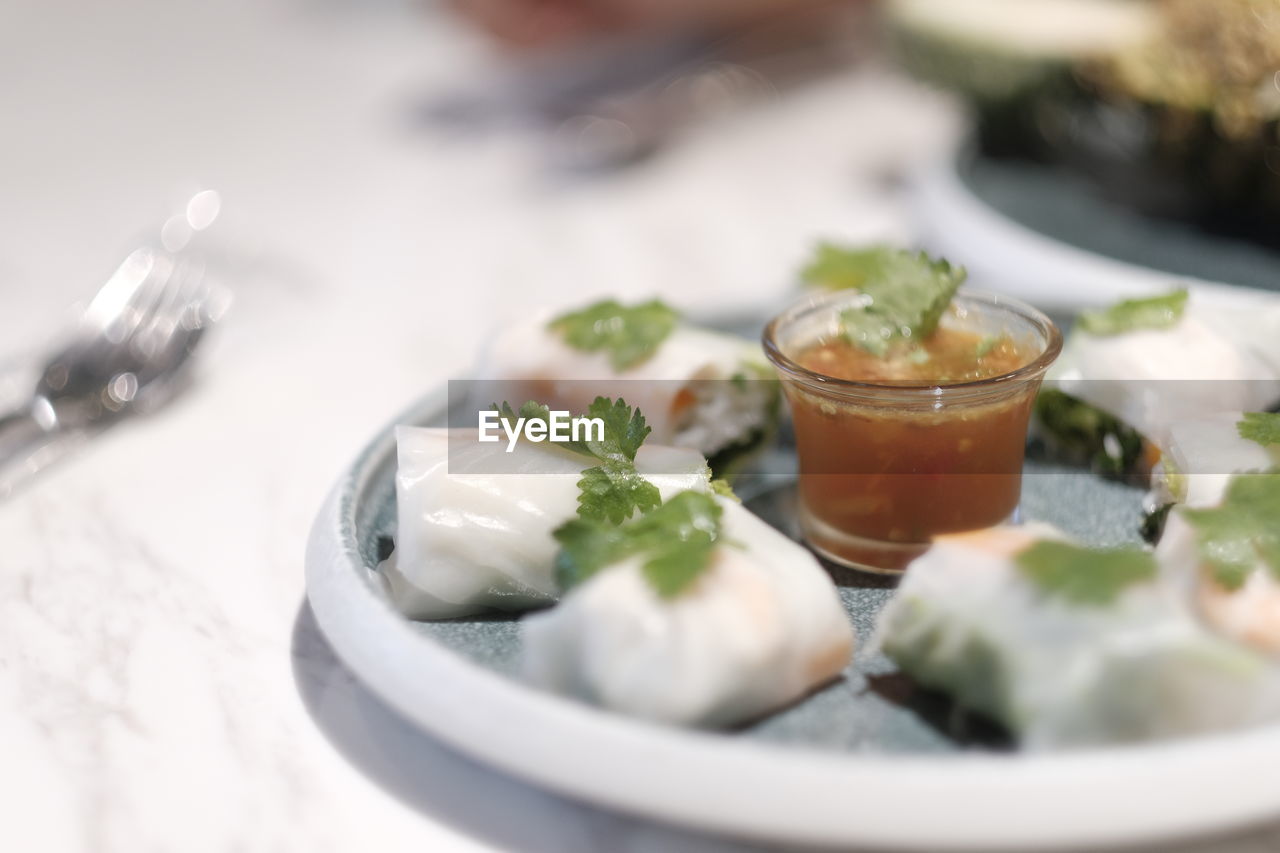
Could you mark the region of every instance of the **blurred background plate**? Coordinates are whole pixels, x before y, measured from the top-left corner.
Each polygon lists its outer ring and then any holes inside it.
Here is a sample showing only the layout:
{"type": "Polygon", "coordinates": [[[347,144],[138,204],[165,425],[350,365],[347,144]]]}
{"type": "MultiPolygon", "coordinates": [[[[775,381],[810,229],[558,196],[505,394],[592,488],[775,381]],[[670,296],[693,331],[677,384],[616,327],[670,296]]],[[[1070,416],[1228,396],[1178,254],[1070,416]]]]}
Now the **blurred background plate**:
{"type": "MultiPolygon", "coordinates": [[[[942,698],[918,690],[882,657],[863,653],[844,678],[777,714],[728,734],[696,732],[648,724],[526,688],[515,677],[520,653],[518,619],[506,615],[431,622],[406,621],[387,603],[375,566],[389,551],[395,528],[395,446],[393,425],[388,425],[343,475],[315,522],[307,553],[307,590],[316,619],[342,661],[397,712],[468,755],[524,780],[591,803],[642,816],[740,836],[804,843],[980,850],[1151,842],[1216,833],[1266,819],[1280,810],[1280,727],[1164,745],[1034,756],[1012,755],[999,732],[956,715],[942,698]]],[[[1050,521],[1089,541],[1111,544],[1135,538],[1142,492],[1068,469],[1031,463],[1024,492],[1023,514],[1050,521]]],[[[789,529],[791,459],[785,443],[740,491],[750,507],[784,530],[789,529]]],[[[864,646],[891,585],[881,578],[836,572],[840,596],[864,646]]],[[[444,424],[446,396],[442,388],[393,423],[444,424]]]]}
{"type": "Polygon", "coordinates": [[[1280,251],[1245,239],[1213,234],[1186,222],[1149,216],[1106,197],[1088,177],[1069,170],[1029,160],[980,156],[966,152],[921,171],[911,186],[913,213],[925,248],[968,266],[973,283],[1024,298],[1047,310],[1069,311],[1113,301],[1118,298],[1167,290],[1176,283],[1184,283],[1227,301],[1250,298],[1248,288],[1280,290],[1280,251]]]}

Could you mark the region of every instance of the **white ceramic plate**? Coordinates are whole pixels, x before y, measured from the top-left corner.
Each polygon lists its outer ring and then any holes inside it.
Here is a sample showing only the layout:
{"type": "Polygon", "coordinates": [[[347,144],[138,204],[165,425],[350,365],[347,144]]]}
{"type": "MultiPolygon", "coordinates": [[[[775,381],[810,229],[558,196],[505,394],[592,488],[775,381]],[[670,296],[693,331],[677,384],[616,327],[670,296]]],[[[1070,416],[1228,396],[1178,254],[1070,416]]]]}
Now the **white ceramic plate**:
{"type": "Polygon", "coordinates": [[[1280,253],[1246,243],[1199,233],[1188,227],[1150,219],[1103,200],[1079,180],[1047,167],[974,160],[964,153],[921,170],[911,183],[912,214],[926,250],[967,266],[972,281],[985,289],[1015,295],[1047,311],[1074,311],[1130,297],[1168,291],[1174,283],[1184,284],[1212,299],[1231,302],[1256,298],[1256,290],[1227,282],[1280,288],[1280,253]],[[1127,259],[1085,246],[1136,247],[1127,259]],[[1031,224],[1019,220],[1011,211],[1038,212],[1041,221],[1031,224]],[[975,187],[989,196],[999,196],[1004,205],[991,204],[975,187]]]}
{"type": "MultiPolygon", "coordinates": [[[[976,750],[950,754],[922,749],[899,750],[895,743],[824,747],[824,732],[807,732],[798,743],[748,732],[720,734],[683,731],[628,719],[528,689],[484,656],[486,647],[509,645],[519,636],[514,622],[501,618],[454,622],[440,635],[402,618],[388,605],[375,572],[379,534],[393,511],[394,437],[389,424],[343,475],[316,519],[306,555],[308,595],[317,620],[340,658],[376,693],[407,718],[469,755],[531,783],[605,807],[714,831],[792,842],[954,850],[1018,849],[1159,841],[1224,831],[1280,815],[1280,727],[1161,745],[1029,757],[976,750]]],[[[397,419],[397,423],[428,423],[440,417],[446,396],[439,392],[397,419]]],[[[813,703],[844,700],[829,692],[807,700],[813,703]]]]}

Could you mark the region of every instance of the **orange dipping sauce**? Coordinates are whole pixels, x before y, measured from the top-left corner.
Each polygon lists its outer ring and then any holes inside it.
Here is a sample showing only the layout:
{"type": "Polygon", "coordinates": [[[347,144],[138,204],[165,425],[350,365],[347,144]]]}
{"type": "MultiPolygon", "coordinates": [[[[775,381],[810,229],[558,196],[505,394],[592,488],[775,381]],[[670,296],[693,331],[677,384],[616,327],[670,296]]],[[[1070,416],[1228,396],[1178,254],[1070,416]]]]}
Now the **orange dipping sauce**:
{"type": "Polygon", "coordinates": [[[1061,343],[1049,320],[1043,334],[1029,334],[1025,328],[994,332],[948,321],[927,339],[899,343],[881,358],[836,335],[823,335],[775,358],[793,418],[799,461],[800,516],[804,534],[814,549],[839,563],[880,572],[899,571],[926,549],[933,536],[988,527],[1009,519],[1018,506],[1028,421],[1041,379],[1061,343]]]}

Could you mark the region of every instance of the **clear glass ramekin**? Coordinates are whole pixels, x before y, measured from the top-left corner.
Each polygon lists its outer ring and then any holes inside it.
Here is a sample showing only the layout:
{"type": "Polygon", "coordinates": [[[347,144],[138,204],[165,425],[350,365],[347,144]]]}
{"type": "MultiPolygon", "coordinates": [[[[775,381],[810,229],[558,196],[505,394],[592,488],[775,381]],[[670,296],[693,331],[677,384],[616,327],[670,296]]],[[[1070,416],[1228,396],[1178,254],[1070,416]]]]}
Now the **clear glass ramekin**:
{"type": "Polygon", "coordinates": [[[940,325],[987,335],[1008,335],[1025,354],[1025,364],[1009,372],[981,380],[946,384],[882,384],[841,379],[808,369],[795,360],[807,348],[841,334],[841,312],[863,305],[860,292],[847,290],[812,296],[787,309],[764,329],[764,350],[778,371],[793,418],[799,462],[799,520],[803,534],[813,549],[838,564],[879,573],[897,573],[927,548],[933,536],[993,526],[1012,517],[1019,502],[1028,420],[1043,377],[1062,349],[1062,334],[1048,317],[1027,304],[1002,296],[966,290],[957,295],[940,325]]]}

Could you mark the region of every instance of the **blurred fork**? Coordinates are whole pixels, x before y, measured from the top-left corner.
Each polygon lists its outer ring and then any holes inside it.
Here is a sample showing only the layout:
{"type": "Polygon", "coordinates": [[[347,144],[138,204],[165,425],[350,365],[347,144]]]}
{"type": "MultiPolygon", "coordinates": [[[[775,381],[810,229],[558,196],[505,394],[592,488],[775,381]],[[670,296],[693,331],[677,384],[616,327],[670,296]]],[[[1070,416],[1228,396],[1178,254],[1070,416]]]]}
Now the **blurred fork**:
{"type": "Polygon", "coordinates": [[[197,257],[146,247],[131,253],[88,305],[74,334],[65,346],[47,358],[29,398],[15,410],[0,417],[0,501],[8,496],[21,484],[79,442],[135,412],[152,409],[166,401],[180,388],[190,357],[207,329],[218,319],[229,301],[227,292],[208,280],[203,262],[197,257]]]}

